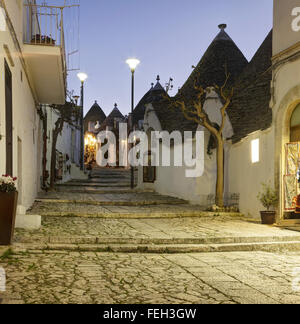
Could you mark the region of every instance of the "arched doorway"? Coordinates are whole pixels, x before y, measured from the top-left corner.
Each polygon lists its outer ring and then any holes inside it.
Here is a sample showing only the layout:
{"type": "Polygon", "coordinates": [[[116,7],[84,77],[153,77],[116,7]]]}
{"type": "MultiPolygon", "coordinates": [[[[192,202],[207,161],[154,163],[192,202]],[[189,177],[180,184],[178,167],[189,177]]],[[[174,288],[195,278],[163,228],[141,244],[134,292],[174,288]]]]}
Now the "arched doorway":
{"type": "Polygon", "coordinates": [[[296,204],[297,196],[299,195],[298,172],[300,165],[300,104],[296,102],[287,109],[286,121],[287,121],[286,127],[286,134],[288,135],[284,144],[284,153],[283,176],[283,186],[284,190],[283,195],[283,201],[284,219],[299,219],[299,214],[295,213],[296,204]]]}
{"type": "Polygon", "coordinates": [[[286,144],[291,142],[291,118],[296,108],[300,103],[300,85],[297,85],[289,90],[285,95],[275,101],[276,97],[274,97],[272,103],[273,117],[274,135],[274,145],[275,149],[274,160],[274,184],[279,194],[279,204],[277,210],[277,223],[280,224],[285,225],[286,214],[285,209],[285,191],[286,183],[285,185],[286,165],[286,144]]]}

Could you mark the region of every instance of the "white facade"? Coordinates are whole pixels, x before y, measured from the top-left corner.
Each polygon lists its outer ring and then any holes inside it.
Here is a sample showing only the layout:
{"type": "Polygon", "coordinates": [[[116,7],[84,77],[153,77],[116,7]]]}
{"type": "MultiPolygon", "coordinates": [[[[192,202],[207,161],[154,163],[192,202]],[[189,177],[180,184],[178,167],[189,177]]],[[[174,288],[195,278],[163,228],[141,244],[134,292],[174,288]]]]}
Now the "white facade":
{"type": "MultiPolygon", "coordinates": [[[[44,15],[30,14],[30,4],[35,5],[35,0],[0,0],[0,71],[1,75],[0,84],[0,174],[13,173],[11,174],[19,179],[17,184],[19,195],[17,215],[17,226],[25,227],[30,223],[36,228],[41,218],[33,216],[26,222],[25,212],[33,203],[42,184],[43,132],[42,122],[39,114],[40,104],[64,104],[66,95],[65,81],[66,77],[66,72],[63,31],[63,20],[60,26],[52,25],[61,31],[51,46],[33,40],[34,34],[43,33],[41,22],[39,29],[34,31],[30,29],[30,24],[41,20],[44,15]],[[12,133],[11,145],[9,140],[12,133]],[[11,112],[13,120],[9,118],[11,112]],[[12,157],[11,162],[8,157],[12,157]]],[[[67,134],[63,134],[58,145],[65,147],[69,131],[64,129],[67,134]]]]}
{"type": "Polygon", "coordinates": [[[290,142],[290,125],[291,117],[296,107],[300,102],[300,44],[299,40],[300,32],[300,13],[299,2],[295,0],[287,1],[274,1],[274,25],[275,35],[273,43],[273,65],[272,98],[271,103],[273,112],[274,126],[274,132],[275,152],[274,156],[275,166],[275,182],[280,194],[280,203],[278,211],[278,216],[281,221],[284,217],[283,204],[284,199],[283,176],[285,172],[284,168],[285,162],[285,144],[290,142]]]}
{"type": "MultiPolygon", "coordinates": [[[[199,126],[198,131],[204,131],[204,174],[200,177],[186,177],[186,171],[191,169],[185,166],[181,167],[174,166],[173,160],[175,147],[171,145],[171,166],[158,166],[156,172],[156,180],[153,184],[147,183],[143,183],[143,170],[139,167],[139,176],[138,184],[139,188],[143,188],[152,189],[160,193],[182,198],[194,204],[199,204],[203,206],[209,206],[211,203],[211,196],[215,196],[216,176],[217,172],[216,165],[216,153],[214,149],[211,155],[207,155],[207,150],[210,134],[205,128],[199,126]]],[[[203,107],[208,114],[211,121],[216,123],[220,123],[221,119],[220,109],[222,105],[221,101],[216,93],[213,90],[207,97],[203,107]]],[[[144,121],[144,129],[146,132],[155,131],[162,131],[161,124],[153,107],[150,103],[146,109],[144,121]]],[[[231,144],[226,142],[225,147],[225,184],[229,174],[229,151],[231,144]]],[[[233,134],[232,125],[227,117],[225,124],[224,133],[225,138],[230,138],[233,134]]],[[[227,197],[231,194],[229,186],[225,187],[225,196],[227,197]]],[[[195,138],[193,142],[194,152],[195,150],[195,138]]]]}
{"type": "Polygon", "coordinates": [[[0,80],[0,133],[1,137],[0,144],[0,173],[5,175],[6,171],[6,111],[5,88],[5,67],[4,62],[6,61],[12,77],[12,112],[13,140],[12,144],[13,150],[13,176],[18,177],[18,183],[19,199],[18,204],[26,208],[30,207],[40,187],[41,165],[41,123],[37,111],[36,93],[34,91],[30,82],[30,73],[26,68],[26,64],[22,56],[23,37],[22,32],[22,17],[23,13],[22,1],[2,1],[0,4],[5,5],[5,8],[0,6],[1,14],[2,28],[0,31],[0,72],[2,76],[0,80]],[[10,19],[12,26],[7,23],[7,19],[10,19]],[[17,38],[13,38],[15,34],[17,38]]]}
{"type": "MultiPolygon", "coordinates": [[[[275,152],[274,133],[275,135],[274,127],[264,131],[258,131],[249,135],[241,141],[233,145],[231,140],[226,141],[224,147],[225,158],[224,167],[224,174],[225,186],[224,191],[225,201],[229,201],[234,196],[239,197],[239,206],[241,212],[250,217],[257,218],[260,216],[259,211],[263,209],[257,198],[262,183],[269,183],[274,186],[274,156],[275,152]],[[258,161],[252,162],[252,141],[259,140],[259,152],[258,161]]],[[[216,164],[216,150],[212,150],[212,155],[207,155],[207,150],[210,133],[202,127],[198,127],[198,131],[204,131],[205,136],[204,147],[204,172],[201,177],[191,178],[186,178],[186,167],[178,167],[172,166],[172,160],[170,167],[157,167],[157,174],[155,183],[143,183],[143,171],[140,166],[139,170],[138,184],[139,188],[152,189],[160,193],[185,199],[192,203],[207,207],[214,203],[213,198],[215,194],[217,169],[216,164]]],[[[205,111],[207,111],[211,121],[217,123],[220,119],[220,107],[222,107],[221,101],[216,97],[209,97],[204,104],[205,111]]],[[[146,111],[145,118],[145,131],[152,130],[161,131],[160,122],[152,106],[153,105],[149,105],[146,111]]],[[[233,133],[232,127],[227,117],[224,132],[224,138],[231,138],[233,133]]],[[[174,156],[174,147],[171,147],[171,156],[174,156]]]]}

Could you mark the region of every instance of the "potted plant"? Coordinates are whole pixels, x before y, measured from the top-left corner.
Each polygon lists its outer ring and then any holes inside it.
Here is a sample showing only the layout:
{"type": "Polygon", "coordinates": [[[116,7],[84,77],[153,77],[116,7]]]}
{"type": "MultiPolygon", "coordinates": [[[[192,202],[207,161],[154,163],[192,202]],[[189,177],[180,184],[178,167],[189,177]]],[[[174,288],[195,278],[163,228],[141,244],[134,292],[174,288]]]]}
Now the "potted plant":
{"type": "Polygon", "coordinates": [[[261,213],[262,224],[273,225],[276,221],[276,212],[275,210],[271,210],[270,211],[271,207],[276,208],[278,204],[278,192],[272,188],[271,187],[270,185],[266,184],[262,184],[263,190],[258,194],[258,198],[261,203],[267,210],[268,211],[263,211],[259,212],[261,213]]]}
{"type": "Polygon", "coordinates": [[[8,175],[3,175],[0,179],[0,245],[10,245],[12,241],[14,231],[18,194],[15,183],[18,178],[13,178],[8,175]]]}

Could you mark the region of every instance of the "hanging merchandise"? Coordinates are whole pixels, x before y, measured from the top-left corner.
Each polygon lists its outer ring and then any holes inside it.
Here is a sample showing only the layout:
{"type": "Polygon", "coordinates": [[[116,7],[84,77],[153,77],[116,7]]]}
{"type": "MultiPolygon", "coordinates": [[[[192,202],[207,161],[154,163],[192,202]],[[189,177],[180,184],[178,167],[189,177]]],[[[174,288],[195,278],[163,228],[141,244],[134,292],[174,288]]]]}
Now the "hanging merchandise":
{"type": "MultiPolygon", "coordinates": [[[[296,210],[298,194],[300,193],[299,188],[299,177],[300,155],[300,143],[289,143],[285,145],[286,159],[286,173],[283,180],[284,190],[284,208],[285,212],[293,212],[296,210]]],[[[300,195],[299,197],[299,208],[300,206],[300,195]]],[[[300,213],[300,207],[299,210],[300,213]]]]}

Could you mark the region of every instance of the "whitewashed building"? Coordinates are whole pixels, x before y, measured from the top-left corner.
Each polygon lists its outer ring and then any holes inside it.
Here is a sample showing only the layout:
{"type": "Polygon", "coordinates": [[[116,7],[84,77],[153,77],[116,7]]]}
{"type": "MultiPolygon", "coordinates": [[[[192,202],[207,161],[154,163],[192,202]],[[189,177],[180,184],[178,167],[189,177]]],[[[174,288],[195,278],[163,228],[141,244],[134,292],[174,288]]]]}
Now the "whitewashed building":
{"type": "Polygon", "coordinates": [[[35,0],[0,0],[0,69],[1,75],[0,84],[0,174],[10,174],[18,178],[18,189],[19,193],[17,225],[23,226],[28,221],[38,222],[37,218],[32,220],[25,216],[25,212],[32,204],[41,187],[43,150],[43,124],[41,118],[41,105],[64,104],[66,97],[66,62],[63,21],[60,9],[55,9],[43,6],[42,11],[40,6],[36,4],[35,0]],[[46,19],[54,20],[53,24],[46,23],[46,19]]]}
{"type": "MultiPolygon", "coordinates": [[[[293,213],[295,206],[295,198],[299,192],[297,181],[297,170],[300,164],[300,49],[299,41],[300,29],[300,8],[297,0],[276,0],[274,4],[274,27],[249,63],[246,60],[224,29],[225,25],[220,25],[221,31],[211,45],[181,90],[181,95],[191,99],[195,95],[193,85],[195,81],[204,87],[223,84],[221,67],[225,64],[231,76],[230,84],[235,92],[231,105],[228,110],[224,134],[226,139],[225,152],[225,200],[229,203],[237,199],[241,210],[245,215],[257,218],[262,207],[257,198],[257,194],[261,189],[261,183],[268,183],[278,189],[280,202],[277,212],[277,217],[280,224],[293,224],[299,222],[293,213]]],[[[144,181],[142,167],[139,171],[139,188],[151,188],[162,193],[184,198],[192,202],[206,206],[212,204],[216,181],[216,160],[213,142],[209,150],[210,134],[205,129],[205,147],[211,154],[205,154],[205,171],[202,177],[188,179],[185,175],[186,167],[157,167],[155,181],[148,183],[144,181]]],[[[144,118],[144,127],[146,131],[157,130],[179,131],[190,130],[195,131],[199,126],[186,120],[179,110],[170,110],[165,100],[160,102],[148,104],[144,118]]],[[[219,109],[222,105],[221,99],[213,92],[205,99],[204,108],[214,123],[218,124],[220,120],[219,109]]]]}

